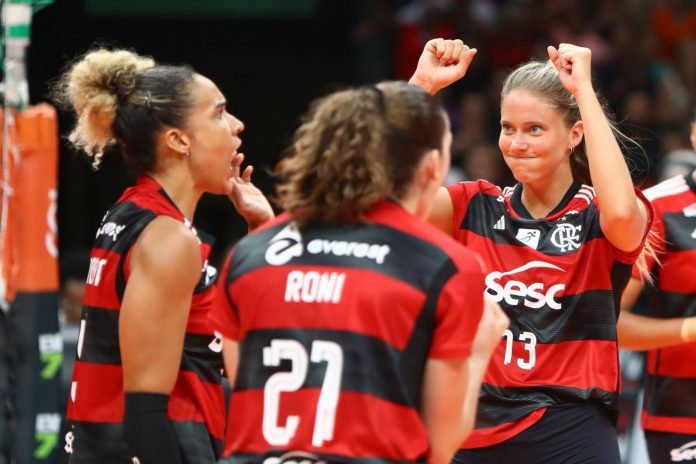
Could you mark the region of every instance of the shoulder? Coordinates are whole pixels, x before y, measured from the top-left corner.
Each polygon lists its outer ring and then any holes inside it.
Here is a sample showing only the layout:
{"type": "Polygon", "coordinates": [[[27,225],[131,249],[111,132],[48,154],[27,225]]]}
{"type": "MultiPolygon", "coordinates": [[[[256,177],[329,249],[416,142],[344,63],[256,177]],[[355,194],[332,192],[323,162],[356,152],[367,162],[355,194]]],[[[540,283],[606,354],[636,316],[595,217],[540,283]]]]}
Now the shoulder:
{"type": "Polygon", "coordinates": [[[508,196],[512,194],[513,188],[509,187],[502,188],[486,180],[478,180],[474,181],[465,181],[447,185],[446,188],[454,200],[463,197],[471,197],[478,193],[481,193],[493,196],[508,196]]]}
{"type": "Polygon", "coordinates": [[[134,267],[139,267],[143,270],[156,276],[169,278],[174,277],[185,280],[198,278],[202,264],[200,242],[193,232],[182,222],[171,216],[158,216],[148,223],[135,244],[130,264],[132,272],[134,267]]]}
{"type": "Polygon", "coordinates": [[[644,194],[651,203],[658,203],[667,201],[671,198],[683,194],[691,189],[683,175],[679,175],[659,183],[643,191],[644,194]]]}

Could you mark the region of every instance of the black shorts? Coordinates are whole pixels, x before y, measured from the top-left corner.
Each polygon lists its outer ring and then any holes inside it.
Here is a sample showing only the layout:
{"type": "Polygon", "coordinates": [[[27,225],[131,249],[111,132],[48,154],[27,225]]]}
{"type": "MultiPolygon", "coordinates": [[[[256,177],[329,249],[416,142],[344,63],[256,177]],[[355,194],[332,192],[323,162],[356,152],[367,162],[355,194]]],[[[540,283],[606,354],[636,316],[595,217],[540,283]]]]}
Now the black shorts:
{"type": "Polygon", "coordinates": [[[664,464],[677,462],[692,463],[696,463],[696,435],[689,435],[645,430],[645,437],[651,464],[664,464]]]}
{"type": "Polygon", "coordinates": [[[487,447],[459,450],[451,463],[459,464],[497,464],[509,462],[519,464],[619,464],[621,461],[615,429],[609,413],[604,407],[590,403],[550,407],[539,421],[519,434],[501,443],[487,447]]]}

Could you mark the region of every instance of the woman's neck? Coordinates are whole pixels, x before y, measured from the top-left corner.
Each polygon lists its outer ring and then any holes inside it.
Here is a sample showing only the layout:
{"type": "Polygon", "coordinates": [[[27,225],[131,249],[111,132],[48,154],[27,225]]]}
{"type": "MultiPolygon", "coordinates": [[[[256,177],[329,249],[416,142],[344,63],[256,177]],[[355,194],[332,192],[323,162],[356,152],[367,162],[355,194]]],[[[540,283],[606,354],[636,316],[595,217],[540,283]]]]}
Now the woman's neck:
{"type": "Polygon", "coordinates": [[[561,201],[573,182],[572,174],[568,175],[560,175],[550,180],[548,179],[532,183],[523,183],[523,188],[521,196],[521,202],[529,213],[534,218],[542,218],[547,216],[561,201]]]}
{"type": "Polygon", "coordinates": [[[192,222],[197,203],[202,194],[194,189],[193,184],[190,180],[181,176],[177,176],[167,172],[152,172],[147,174],[154,179],[164,190],[185,218],[192,222]]]}

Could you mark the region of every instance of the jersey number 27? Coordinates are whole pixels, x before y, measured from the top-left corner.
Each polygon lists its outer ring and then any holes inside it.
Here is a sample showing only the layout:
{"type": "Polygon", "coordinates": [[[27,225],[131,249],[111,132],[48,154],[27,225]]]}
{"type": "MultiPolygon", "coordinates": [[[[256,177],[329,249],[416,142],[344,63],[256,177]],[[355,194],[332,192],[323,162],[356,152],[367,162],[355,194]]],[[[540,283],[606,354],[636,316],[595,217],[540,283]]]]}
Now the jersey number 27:
{"type": "Polygon", "coordinates": [[[333,437],[334,428],[343,368],[343,351],[339,344],[330,341],[316,340],[312,342],[310,355],[300,342],[290,339],[276,339],[271,341],[270,346],[263,347],[263,365],[278,367],[283,359],[290,360],[292,364],[291,370],[272,374],[266,382],[264,387],[263,434],[266,441],[273,446],[286,446],[296,433],[301,419],[296,415],[289,415],[284,425],[278,424],[281,393],[298,391],[306,381],[309,363],[327,362],[326,372],[316,409],[315,423],[312,441],[312,446],[319,447],[326,441],[330,441],[333,437]]]}

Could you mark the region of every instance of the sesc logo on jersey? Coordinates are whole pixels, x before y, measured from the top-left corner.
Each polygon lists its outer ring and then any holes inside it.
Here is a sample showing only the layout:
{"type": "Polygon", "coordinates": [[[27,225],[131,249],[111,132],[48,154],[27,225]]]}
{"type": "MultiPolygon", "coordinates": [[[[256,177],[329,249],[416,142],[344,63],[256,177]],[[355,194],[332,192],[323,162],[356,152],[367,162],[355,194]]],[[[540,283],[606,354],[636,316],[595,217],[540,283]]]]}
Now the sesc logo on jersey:
{"type": "Polygon", "coordinates": [[[499,303],[503,301],[511,306],[523,305],[529,308],[538,309],[546,306],[557,311],[562,308],[558,298],[565,289],[565,284],[552,285],[547,289],[544,282],[525,282],[511,278],[503,283],[505,277],[523,273],[531,269],[550,269],[565,272],[565,270],[555,265],[541,261],[533,261],[507,272],[494,271],[488,274],[485,279],[486,287],[486,293],[492,297],[495,302],[499,303]]]}

